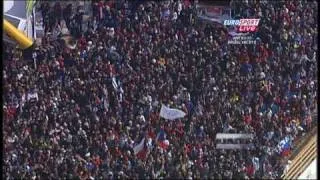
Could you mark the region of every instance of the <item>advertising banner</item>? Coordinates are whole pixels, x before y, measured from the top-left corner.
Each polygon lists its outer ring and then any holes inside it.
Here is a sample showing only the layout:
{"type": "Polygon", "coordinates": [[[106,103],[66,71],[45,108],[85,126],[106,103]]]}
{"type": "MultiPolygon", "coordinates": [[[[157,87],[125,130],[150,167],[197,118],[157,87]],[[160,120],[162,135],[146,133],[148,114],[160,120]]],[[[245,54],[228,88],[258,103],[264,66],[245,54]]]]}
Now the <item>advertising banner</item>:
{"type": "Polygon", "coordinates": [[[197,9],[199,13],[199,18],[212,22],[223,24],[224,20],[230,19],[231,17],[231,8],[226,6],[220,6],[202,5],[197,5],[197,9]]]}

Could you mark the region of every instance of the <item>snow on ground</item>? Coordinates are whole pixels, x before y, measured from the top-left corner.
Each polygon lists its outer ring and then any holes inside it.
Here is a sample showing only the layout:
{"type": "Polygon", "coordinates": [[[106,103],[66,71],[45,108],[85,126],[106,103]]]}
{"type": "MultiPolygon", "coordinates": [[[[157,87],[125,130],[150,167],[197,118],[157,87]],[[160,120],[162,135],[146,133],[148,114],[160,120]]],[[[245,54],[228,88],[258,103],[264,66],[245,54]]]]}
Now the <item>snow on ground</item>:
{"type": "Polygon", "coordinates": [[[317,179],[317,159],[315,159],[306,169],[299,177],[298,179],[317,179]]]}

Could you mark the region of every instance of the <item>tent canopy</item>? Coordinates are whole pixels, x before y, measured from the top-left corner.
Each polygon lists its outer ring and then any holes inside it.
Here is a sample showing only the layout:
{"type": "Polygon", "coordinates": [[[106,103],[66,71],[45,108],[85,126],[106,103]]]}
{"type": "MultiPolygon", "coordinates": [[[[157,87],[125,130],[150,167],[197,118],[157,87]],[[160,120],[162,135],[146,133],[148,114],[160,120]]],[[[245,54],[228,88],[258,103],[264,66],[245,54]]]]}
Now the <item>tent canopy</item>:
{"type": "MultiPolygon", "coordinates": [[[[27,4],[31,3],[29,1],[11,0],[5,0],[7,1],[3,1],[4,5],[3,11],[4,15],[4,19],[5,19],[9,22],[15,27],[19,30],[23,32],[30,38],[34,38],[32,21],[31,12],[27,13],[27,4]]],[[[13,43],[12,39],[4,32],[3,35],[3,40],[10,43],[13,43]]],[[[31,2],[34,4],[35,0],[31,2]]],[[[29,6],[30,9],[30,5],[29,6]]]]}
{"type": "Polygon", "coordinates": [[[18,18],[25,19],[27,19],[27,12],[26,8],[27,2],[25,1],[21,1],[5,0],[7,1],[3,1],[4,3],[4,7],[3,12],[6,16],[6,14],[14,16],[18,18]]]}

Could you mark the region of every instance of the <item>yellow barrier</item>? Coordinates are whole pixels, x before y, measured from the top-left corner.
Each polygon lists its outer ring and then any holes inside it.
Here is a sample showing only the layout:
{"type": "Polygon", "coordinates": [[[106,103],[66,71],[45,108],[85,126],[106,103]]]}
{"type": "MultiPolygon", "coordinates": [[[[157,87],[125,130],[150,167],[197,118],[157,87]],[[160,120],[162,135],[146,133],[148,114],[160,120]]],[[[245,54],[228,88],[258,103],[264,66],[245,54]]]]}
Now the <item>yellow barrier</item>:
{"type": "Polygon", "coordinates": [[[291,166],[288,171],[288,172],[281,177],[284,179],[297,179],[301,174],[307,167],[317,156],[317,136],[313,136],[309,141],[305,147],[301,150],[297,156],[292,162],[291,166]]]}
{"type": "MultiPolygon", "coordinates": [[[[311,148],[309,147],[312,147],[316,145],[315,138],[316,140],[316,137],[312,137],[312,139],[306,144],[308,145],[305,145],[303,149],[298,153],[297,157],[294,158],[292,162],[292,165],[295,165],[296,164],[300,162],[303,157],[304,156],[309,154],[306,152],[310,151],[311,148]]],[[[293,166],[291,168],[292,170],[293,166]]]]}
{"type": "Polygon", "coordinates": [[[298,178],[301,174],[311,162],[315,159],[317,154],[316,153],[316,147],[312,147],[307,149],[310,149],[307,153],[301,160],[301,162],[296,165],[289,174],[286,175],[286,177],[290,177],[290,179],[294,179],[298,178]]]}
{"type": "Polygon", "coordinates": [[[32,46],[33,45],[33,41],[27,37],[24,33],[20,31],[9,22],[8,21],[4,19],[3,21],[4,23],[4,32],[5,32],[12,38],[19,43],[19,44],[22,49],[26,49],[32,46]]]}

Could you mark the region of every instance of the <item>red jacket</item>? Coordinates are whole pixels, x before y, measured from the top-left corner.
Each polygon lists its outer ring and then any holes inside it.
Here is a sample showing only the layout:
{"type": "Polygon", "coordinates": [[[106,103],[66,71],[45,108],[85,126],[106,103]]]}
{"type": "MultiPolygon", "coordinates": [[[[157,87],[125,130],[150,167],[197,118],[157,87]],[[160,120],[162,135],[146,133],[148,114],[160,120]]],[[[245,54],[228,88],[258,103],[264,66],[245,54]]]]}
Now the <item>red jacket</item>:
{"type": "Polygon", "coordinates": [[[244,115],[243,118],[245,123],[249,125],[250,125],[252,121],[252,117],[249,113],[249,115],[244,115]]]}
{"type": "Polygon", "coordinates": [[[156,139],[156,135],[153,129],[151,127],[148,131],[148,136],[153,139],[156,139]]]}
{"type": "Polygon", "coordinates": [[[248,176],[252,176],[254,173],[254,169],[253,165],[250,165],[246,166],[246,172],[248,176]]]}

